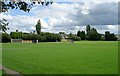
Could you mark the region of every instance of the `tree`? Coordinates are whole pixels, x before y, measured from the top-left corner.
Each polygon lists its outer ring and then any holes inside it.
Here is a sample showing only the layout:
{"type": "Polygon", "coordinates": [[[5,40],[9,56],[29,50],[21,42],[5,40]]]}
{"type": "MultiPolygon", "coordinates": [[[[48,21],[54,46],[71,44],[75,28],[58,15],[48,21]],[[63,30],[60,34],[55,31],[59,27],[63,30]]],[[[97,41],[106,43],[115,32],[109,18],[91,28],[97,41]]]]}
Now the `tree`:
{"type": "Polygon", "coordinates": [[[91,29],[90,25],[87,25],[86,28],[87,36],[89,36],[90,29],[91,29]]]}
{"type": "Polygon", "coordinates": [[[22,39],[25,40],[37,40],[38,39],[38,35],[37,34],[33,34],[27,33],[25,34],[23,34],[22,39]]]}
{"type": "Polygon", "coordinates": [[[67,34],[64,32],[59,32],[59,34],[67,34]]]}
{"type": "Polygon", "coordinates": [[[113,32],[112,34],[108,31],[106,31],[105,34],[105,40],[108,41],[116,41],[117,39],[117,38],[114,34],[113,32]]]}
{"type": "Polygon", "coordinates": [[[43,0],[45,1],[41,0],[43,1],[40,0],[29,0],[29,2],[26,2],[26,0],[8,0],[8,2],[6,2],[2,1],[4,2],[0,1],[0,5],[2,5],[2,10],[1,8],[0,12],[5,12],[9,10],[10,9],[18,9],[22,10],[26,12],[29,12],[32,7],[36,2],[36,1],[39,3],[37,4],[46,5],[46,6],[53,3],[53,1],[52,0],[50,1],[43,0]]]}
{"type": "Polygon", "coordinates": [[[80,32],[82,31],[78,31],[77,34],[77,36],[81,38],[81,40],[85,40],[85,31],[80,32]]]}
{"type": "Polygon", "coordinates": [[[56,42],[56,41],[60,42],[61,40],[61,36],[59,34],[49,33],[48,32],[44,33],[42,32],[38,37],[38,41],[41,42],[56,42]]]}
{"type": "Polygon", "coordinates": [[[108,41],[110,37],[110,33],[111,32],[107,31],[105,33],[105,40],[107,40],[108,41]]]}
{"type": "Polygon", "coordinates": [[[41,32],[41,21],[39,20],[36,25],[36,31],[39,36],[41,32]]]}
{"type": "Polygon", "coordinates": [[[9,34],[5,33],[2,33],[2,41],[3,43],[10,42],[11,42],[11,36],[10,38],[9,34]]]}
{"type": "Polygon", "coordinates": [[[7,27],[9,23],[8,23],[6,19],[2,19],[1,21],[0,19],[0,30],[2,30],[2,32],[6,33],[6,30],[10,29],[7,27]]]}
{"type": "Polygon", "coordinates": [[[95,28],[91,28],[89,24],[88,26],[87,24],[86,29],[87,34],[86,39],[89,40],[101,40],[101,34],[99,34],[95,28]]]}
{"type": "Polygon", "coordinates": [[[18,32],[18,30],[15,31],[17,32],[11,32],[10,34],[11,38],[15,39],[19,39],[20,38],[21,40],[23,33],[22,32],[18,32]]]}
{"type": "Polygon", "coordinates": [[[95,28],[91,28],[90,32],[89,33],[89,38],[87,39],[92,40],[101,40],[101,36],[97,31],[95,28]]]}

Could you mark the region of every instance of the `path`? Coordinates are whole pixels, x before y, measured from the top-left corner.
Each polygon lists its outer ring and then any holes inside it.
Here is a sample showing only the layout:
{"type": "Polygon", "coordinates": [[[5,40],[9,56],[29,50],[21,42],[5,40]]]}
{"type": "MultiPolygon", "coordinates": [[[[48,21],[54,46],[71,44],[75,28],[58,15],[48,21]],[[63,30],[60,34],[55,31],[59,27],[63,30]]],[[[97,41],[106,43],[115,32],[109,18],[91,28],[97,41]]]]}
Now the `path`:
{"type": "Polygon", "coordinates": [[[2,68],[6,73],[7,74],[11,76],[25,76],[21,74],[20,73],[15,71],[16,70],[12,70],[4,66],[3,65],[1,69],[1,66],[0,67],[1,70],[2,68]]]}

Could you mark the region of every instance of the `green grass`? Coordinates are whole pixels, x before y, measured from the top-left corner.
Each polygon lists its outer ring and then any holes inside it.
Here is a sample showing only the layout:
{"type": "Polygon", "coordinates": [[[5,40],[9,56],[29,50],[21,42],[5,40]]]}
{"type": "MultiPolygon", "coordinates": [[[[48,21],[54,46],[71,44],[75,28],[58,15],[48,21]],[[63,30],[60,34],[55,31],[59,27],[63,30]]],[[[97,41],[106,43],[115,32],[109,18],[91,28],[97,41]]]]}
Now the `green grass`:
{"type": "MultiPolygon", "coordinates": [[[[2,66],[2,44],[0,42],[0,67],[2,66]]],[[[2,71],[1,68],[0,69],[0,76],[2,75],[2,71]]]]}
{"type": "Polygon", "coordinates": [[[118,72],[118,42],[112,41],[81,41],[79,42],[75,42],[74,44],[70,43],[44,43],[34,44],[12,43],[3,44],[3,65],[5,65],[7,67],[22,73],[23,74],[117,74],[118,72]]]}

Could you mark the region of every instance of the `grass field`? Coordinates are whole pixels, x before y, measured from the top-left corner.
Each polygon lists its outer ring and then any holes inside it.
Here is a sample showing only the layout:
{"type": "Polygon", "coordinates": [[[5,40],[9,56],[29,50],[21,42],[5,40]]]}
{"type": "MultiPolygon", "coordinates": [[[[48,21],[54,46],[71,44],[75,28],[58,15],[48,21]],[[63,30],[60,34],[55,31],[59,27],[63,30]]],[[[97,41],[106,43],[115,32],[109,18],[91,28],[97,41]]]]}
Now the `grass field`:
{"type": "Polygon", "coordinates": [[[2,44],[0,42],[0,76],[2,75],[2,68],[1,70],[2,64],[2,44]]]}
{"type": "Polygon", "coordinates": [[[23,74],[117,74],[118,72],[118,42],[112,41],[81,41],[79,42],[75,42],[74,44],[70,43],[40,43],[36,44],[16,43],[11,43],[3,44],[3,65],[7,67],[17,71],[23,74]]]}

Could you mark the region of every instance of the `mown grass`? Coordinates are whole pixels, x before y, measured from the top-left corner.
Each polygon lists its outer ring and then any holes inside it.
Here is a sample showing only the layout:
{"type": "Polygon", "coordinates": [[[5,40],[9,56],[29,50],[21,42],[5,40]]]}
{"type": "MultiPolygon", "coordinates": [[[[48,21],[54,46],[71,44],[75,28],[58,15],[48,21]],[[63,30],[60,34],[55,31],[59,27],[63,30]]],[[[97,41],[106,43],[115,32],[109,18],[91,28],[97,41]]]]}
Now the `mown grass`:
{"type": "Polygon", "coordinates": [[[2,75],[2,43],[0,43],[0,76],[2,75]]]}
{"type": "Polygon", "coordinates": [[[22,73],[23,74],[117,74],[118,72],[118,42],[116,41],[81,41],[79,42],[75,42],[74,44],[70,43],[41,43],[35,44],[15,43],[11,43],[3,44],[3,65],[7,67],[22,73]]]}

